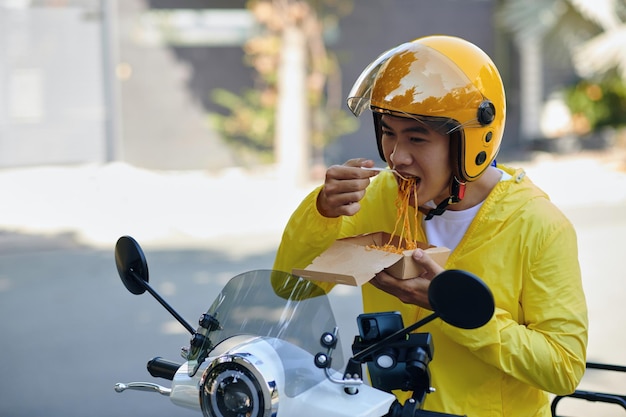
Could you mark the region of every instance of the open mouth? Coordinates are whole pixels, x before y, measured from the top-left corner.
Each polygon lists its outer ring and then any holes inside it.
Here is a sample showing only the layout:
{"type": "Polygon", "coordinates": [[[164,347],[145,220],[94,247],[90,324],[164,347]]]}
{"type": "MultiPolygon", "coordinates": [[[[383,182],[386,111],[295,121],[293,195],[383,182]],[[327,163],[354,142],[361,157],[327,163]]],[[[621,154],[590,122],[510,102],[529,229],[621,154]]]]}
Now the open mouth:
{"type": "Polygon", "coordinates": [[[398,172],[396,172],[396,177],[400,182],[405,181],[409,181],[418,184],[421,182],[421,178],[417,176],[406,173],[398,172]]]}
{"type": "Polygon", "coordinates": [[[416,194],[418,189],[421,182],[421,178],[420,177],[405,173],[397,173],[396,179],[400,188],[410,192],[412,194],[416,194]]]}
{"type": "Polygon", "coordinates": [[[405,204],[409,205],[413,207],[417,207],[418,203],[418,191],[421,181],[420,177],[405,173],[396,173],[396,179],[398,186],[400,200],[405,201],[405,204]]]}

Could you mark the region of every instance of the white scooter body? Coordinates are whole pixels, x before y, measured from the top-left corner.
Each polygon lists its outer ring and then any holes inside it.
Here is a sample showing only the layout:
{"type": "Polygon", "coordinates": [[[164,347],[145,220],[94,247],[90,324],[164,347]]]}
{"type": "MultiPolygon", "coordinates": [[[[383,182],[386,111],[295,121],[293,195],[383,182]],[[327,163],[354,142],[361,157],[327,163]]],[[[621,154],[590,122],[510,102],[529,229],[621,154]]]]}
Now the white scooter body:
{"type": "MultiPolygon", "coordinates": [[[[229,350],[216,348],[220,356],[212,356],[205,362],[209,365],[201,367],[194,377],[190,377],[188,363],[183,364],[177,372],[172,382],[170,400],[177,405],[201,411],[200,394],[203,379],[212,365],[219,362],[220,358],[229,357],[245,358],[249,365],[258,370],[262,385],[272,387],[271,397],[276,417],[288,416],[311,417],[325,416],[330,417],[379,417],[387,414],[395,398],[392,394],[381,391],[364,384],[360,385],[354,394],[348,394],[342,385],[325,378],[310,388],[295,396],[291,396],[286,393],[283,362],[273,346],[287,342],[276,339],[250,338],[246,336],[238,336],[224,345],[229,350]]],[[[308,352],[299,350],[302,373],[310,372],[313,359],[308,352]]],[[[324,370],[317,369],[321,374],[324,370]]]]}

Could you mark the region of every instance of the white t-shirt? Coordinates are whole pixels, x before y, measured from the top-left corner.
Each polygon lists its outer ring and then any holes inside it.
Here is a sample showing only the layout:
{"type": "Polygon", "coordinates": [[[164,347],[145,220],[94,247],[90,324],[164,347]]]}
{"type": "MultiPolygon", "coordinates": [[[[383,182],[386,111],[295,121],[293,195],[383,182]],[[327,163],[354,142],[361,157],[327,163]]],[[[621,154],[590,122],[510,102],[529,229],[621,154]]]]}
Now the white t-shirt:
{"type": "MultiPolygon", "coordinates": [[[[440,247],[444,247],[449,248],[451,252],[457,247],[475,216],[484,202],[484,201],[472,207],[464,210],[456,211],[446,210],[441,215],[435,216],[429,220],[424,222],[424,228],[429,244],[440,247]]],[[[511,178],[511,176],[505,172],[500,170],[502,172],[501,181],[511,178]]]]}

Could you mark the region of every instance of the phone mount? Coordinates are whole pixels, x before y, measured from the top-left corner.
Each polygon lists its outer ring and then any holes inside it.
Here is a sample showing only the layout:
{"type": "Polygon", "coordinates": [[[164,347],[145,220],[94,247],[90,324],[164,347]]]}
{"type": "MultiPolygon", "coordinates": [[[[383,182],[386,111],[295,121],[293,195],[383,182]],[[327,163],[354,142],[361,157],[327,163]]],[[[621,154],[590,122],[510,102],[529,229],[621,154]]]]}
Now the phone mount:
{"type": "Polygon", "coordinates": [[[436,276],[431,282],[428,294],[430,304],[433,310],[432,314],[409,326],[403,327],[401,316],[395,312],[388,312],[359,315],[360,336],[356,336],[352,346],[353,356],[349,359],[342,379],[332,378],[328,370],[332,361],[332,351],[337,342],[335,333],[326,333],[322,336],[321,343],[328,351],[316,354],[315,362],[318,367],[326,369],[327,377],[334,382],[345,386],[345,392],[353,394],[358,392],[357,386],[362,382],[362,364],[368,364],[372,387],[389,392],[393,390],[413,391],[411,404],[417,409],[431,390],[428,366],[433,356],[433,342],[430,333],[412,333],[417,329],[438,318],[453,326],[464,329],[473,329],[483,326],[492,318],[495,308],[493,296],[487,285],[478,277],[468,272],[459,270],[446,270],[436,276]]]}

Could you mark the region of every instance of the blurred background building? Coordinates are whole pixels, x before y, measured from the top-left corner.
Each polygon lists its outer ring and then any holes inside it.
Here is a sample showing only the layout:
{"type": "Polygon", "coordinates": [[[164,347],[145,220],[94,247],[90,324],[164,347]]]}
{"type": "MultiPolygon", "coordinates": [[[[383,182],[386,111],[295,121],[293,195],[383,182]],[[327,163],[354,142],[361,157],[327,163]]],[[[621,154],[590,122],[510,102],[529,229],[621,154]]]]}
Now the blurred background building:
{"type": "Polygon", "coordinates": [[[528,3],[499,0],[394,0],[310,1],[180,0],[0,0],[0,168],[53,164],[103,163],[117,160],[148,169],[201,169],[213,171],[229,167],[272,162],[305,166],[307,173],[317,165],[340,163],[354,156],[377,158],[369,118],[353,119],[347,112],[344,99],[360,71],[381,52],[404,41],[430,34],[461,35],[489,53],[501,70],[507,90],[508,112],[503,155],[517,155],[547,138],[556,137],[578,149],[580,135],[573,135],[571,108],[564,103],[565,88],[581,81],[568,48],[551,46],[556,38],[573,48],[603,31],[623,29],[623,2],[596,2],[598,11],[581,16],[581,1],[549,0],[528,3]],[[577,29],[577,40],[562,30],[569,20],[577,29]],[[603,3],[613,3],[615,10],[602,20],[603,3]],[[235,110],[250,107],[249,121],[235,110]],[[285,98],[281,107],[278,90],[285,98]],[[303,67],[304,77],[296,77],[303,67]],[[272,68],[263,74],[264,65],[272,68]]]}

